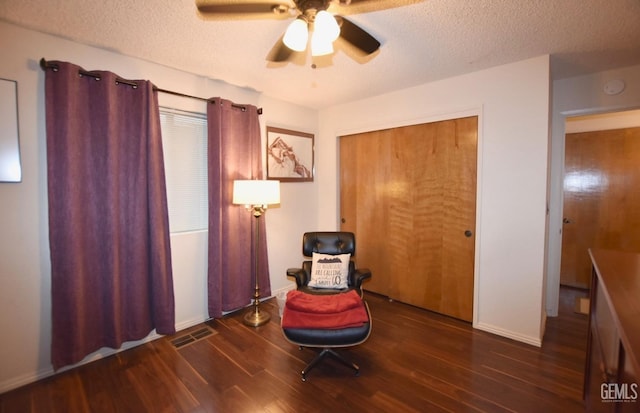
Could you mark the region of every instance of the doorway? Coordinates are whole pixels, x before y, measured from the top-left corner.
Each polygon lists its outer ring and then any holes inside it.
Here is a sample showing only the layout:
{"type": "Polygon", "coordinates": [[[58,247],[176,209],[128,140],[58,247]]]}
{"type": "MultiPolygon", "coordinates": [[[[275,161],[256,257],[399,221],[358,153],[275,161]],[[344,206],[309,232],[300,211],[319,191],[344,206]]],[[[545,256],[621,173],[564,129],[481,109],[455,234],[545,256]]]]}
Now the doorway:
{"type": "Polygon", "coordinates": [[[358,243],[357,259],[371,269],[375,276],[367,282],[366,289],[394,299],[467,321],[472,321],[473,311],[478,117],[474,116],[344,136],[340,137],[340,198],[341,230],[355,232],[358,243]]]}
{"type": "MultiPolygon", "coordinates": [[[[606,115],[599,115],[568,119],[565,141],[564,191],[560,285],[589,289],[591,274],[591,264],[588,253],[588,248],[598,248],[631,251],[640,251],[640,195],[637,189],[640,188],[640,141],[640,116],[636,115],[639,125],[622,128],[611,126],[606,115]],[[581,127],[572,126],[570,122],[583,122],[581,127]]],[[[633,120],[633,112],[628,112],[633,120]]]]}

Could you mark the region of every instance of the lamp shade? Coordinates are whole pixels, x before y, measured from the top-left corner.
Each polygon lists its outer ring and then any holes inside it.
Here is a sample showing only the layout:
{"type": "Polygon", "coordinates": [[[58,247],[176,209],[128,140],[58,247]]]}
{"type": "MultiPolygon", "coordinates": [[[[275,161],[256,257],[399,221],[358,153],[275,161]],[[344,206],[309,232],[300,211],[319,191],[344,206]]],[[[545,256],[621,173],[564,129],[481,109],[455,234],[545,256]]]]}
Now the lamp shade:
{"type": "Polygon", "coordinates": [[[250,205],[259,205],[280,204],[280,182],[276,180],[235,180],[233,187],[233,204],[250,205]]]}

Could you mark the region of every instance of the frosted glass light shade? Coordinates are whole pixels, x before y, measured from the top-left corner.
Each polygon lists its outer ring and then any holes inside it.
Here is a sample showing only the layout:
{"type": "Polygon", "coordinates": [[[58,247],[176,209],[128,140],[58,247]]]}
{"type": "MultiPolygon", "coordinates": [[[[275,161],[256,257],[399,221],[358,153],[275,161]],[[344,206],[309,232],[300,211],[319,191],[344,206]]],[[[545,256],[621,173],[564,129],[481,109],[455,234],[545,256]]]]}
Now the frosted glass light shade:
{"type": "Polygon", "coordinates": [[[332,42],[336,40],[339,36],[340,32],[340,28],[336,20],[333,15],[328,12],[323,10],[318,12],[315,17],[314,24],[314,34],[321,36],[326,41],[332,42]]]}
{"type": "Polygon", "coordinates": [[[280,204],[280,182],[276,180],[235,180],[233,187],[233,204],[247,205],[251,206],[256,205],[280,204]]]}
{"type": "Polygon", "coordinates": [[[297,18],[289,25],[287,29],[283,38],[283,43],[289,48],[295,51],[301,52],[305,50],[307,45],[308,39],[308,25],[306,21],[302,19],[297,18]]]}
{"type": "Polygon", "coordinates": [[[312,56],[321,56],[330,54],[334,52],[333,45],[333,41],[329,40],[321,35],[314,31],[312,37],[311,44],[311,48],[312,56]]]}

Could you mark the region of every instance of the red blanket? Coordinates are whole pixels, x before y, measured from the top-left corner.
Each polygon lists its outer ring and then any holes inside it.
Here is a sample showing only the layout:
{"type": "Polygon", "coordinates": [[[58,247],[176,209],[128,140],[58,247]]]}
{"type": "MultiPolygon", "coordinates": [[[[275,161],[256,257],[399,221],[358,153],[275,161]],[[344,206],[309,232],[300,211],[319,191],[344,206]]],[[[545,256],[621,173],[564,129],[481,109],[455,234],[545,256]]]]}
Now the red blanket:
{"type": "Polygon", "coordinates": [[[312,313],[339,313],[362,305],[362,300],[358,294],[353,290],[344,293],[321,295],[309,294],[296,290],[288,291],[285,307],[296,311],[312,313]]]}
{"type": "Polygon", "coordinates": [[[326,295],[312,295],[295,290],[288,292],[281,323],[283,328],[340,329],[350,327],[359,327],[369,320],[364,303],[355,291],[350,291],[346,293],[326,295]]]}

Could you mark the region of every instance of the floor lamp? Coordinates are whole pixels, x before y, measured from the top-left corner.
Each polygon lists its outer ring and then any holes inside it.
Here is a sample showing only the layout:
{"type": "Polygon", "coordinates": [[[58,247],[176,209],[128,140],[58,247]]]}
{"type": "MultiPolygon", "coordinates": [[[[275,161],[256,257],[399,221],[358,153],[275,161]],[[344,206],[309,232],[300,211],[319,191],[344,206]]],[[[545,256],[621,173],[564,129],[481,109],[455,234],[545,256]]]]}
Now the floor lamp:
{"type": "Polygon", "coordinates": [[[280,204],[280,182],[276,180],[235,180],[233,187],[233,204],[244,205],[247,210],[252,213],[255,218],[256,233],[254,247],[255,285],[252,309],[245,314],[244,321],[245,324],[255,327],[265,324],[270,320],[270,315],[268,312],[260,311],[259,304],[260,293],[259,284],[259,252],[260,230],[259,219],[266,211],[268,204],[280,204]]]}

